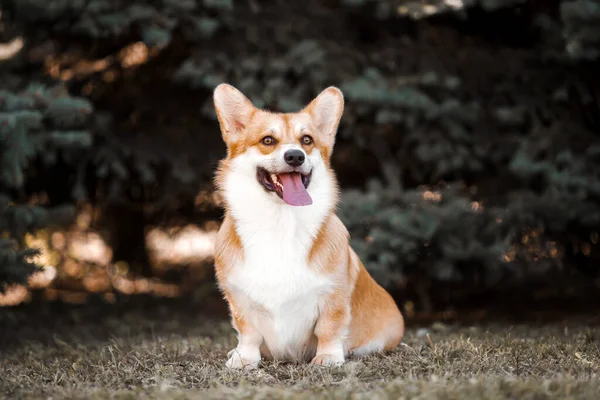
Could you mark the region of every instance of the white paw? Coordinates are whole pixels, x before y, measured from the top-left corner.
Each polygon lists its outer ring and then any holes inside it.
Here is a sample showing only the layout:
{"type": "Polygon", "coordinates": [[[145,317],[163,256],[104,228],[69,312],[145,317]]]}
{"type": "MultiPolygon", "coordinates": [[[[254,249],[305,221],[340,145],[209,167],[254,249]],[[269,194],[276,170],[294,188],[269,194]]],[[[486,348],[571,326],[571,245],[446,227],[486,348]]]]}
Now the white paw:
{"type": "Polygon", "coordinates": [[[234,349],[228,352],[228,360],[225,365],[228,369],[253,369],[257,368],[261,358],[256,359],[252,359],[246,358],[238,349],[234,349]]]}
{"type": "Polygon", "coordinates": [[[342,365],[345,361],[344,355],[324,354],[320,354],[313,358],[310,364],[316,365],[329,366],[333,366],[342,365]]]}

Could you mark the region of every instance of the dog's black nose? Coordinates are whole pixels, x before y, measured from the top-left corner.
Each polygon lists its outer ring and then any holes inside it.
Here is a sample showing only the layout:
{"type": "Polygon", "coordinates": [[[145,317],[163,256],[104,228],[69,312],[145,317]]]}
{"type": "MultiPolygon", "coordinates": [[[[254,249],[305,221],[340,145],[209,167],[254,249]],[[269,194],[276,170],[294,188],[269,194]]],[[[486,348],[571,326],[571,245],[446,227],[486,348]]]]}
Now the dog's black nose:
{"type": "Polygon", "coordinates": [[[305,159],[305,155],[303,151],[294,149],[295,150],[289,150],[284,153],[284,159],[287,164],[293,167],[297,167],[303,164],[303,163],[305,159]]]}

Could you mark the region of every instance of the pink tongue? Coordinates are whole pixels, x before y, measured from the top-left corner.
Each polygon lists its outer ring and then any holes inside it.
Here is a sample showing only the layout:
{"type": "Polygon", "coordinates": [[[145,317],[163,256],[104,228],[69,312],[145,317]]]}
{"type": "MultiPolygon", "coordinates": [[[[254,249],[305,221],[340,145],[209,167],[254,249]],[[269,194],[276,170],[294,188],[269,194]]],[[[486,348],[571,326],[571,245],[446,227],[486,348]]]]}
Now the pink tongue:
{"type": "Polygon", "coordinates": [[[287,203],[294,206],[304,206],[312,204],[312,199],[306,190],[302,181],[300,173],[286,173],[278,175],[283,187],[283,200],[287,203]]]}

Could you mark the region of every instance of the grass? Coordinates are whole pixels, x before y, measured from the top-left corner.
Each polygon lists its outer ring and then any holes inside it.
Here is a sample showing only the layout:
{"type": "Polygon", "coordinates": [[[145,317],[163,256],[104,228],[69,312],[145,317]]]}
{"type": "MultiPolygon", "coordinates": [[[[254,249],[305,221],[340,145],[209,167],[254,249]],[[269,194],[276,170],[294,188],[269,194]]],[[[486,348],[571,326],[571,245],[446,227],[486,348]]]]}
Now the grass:
{"type": "Polygon", "coordinates": [[[572,323],[559,323],[537,326],[495,324],[476,327],[435,324],[428,327],[409,327],[403,344],[392,354],[371,356],[361,360],[350,360],[345,366],[332,368],[270,363],[253,372],[236,372],[223,369],[226,353],[235,343],[235,337],[227,320],[153,309],[147,316],[134,312],[100,318],[84,307],[53,318],[51,323],[44,319],[26,322],[10,314],[0,321],[12,330],[10,340],[4,340],[0,361],[0,396],[7,398],[71,398],[102,399],[106,398],[201,399],[276,398],[299,399],[321,398],[368,399],[466,399],[477,398],[500,399],[600,399],[600,329],[572,323]]]}

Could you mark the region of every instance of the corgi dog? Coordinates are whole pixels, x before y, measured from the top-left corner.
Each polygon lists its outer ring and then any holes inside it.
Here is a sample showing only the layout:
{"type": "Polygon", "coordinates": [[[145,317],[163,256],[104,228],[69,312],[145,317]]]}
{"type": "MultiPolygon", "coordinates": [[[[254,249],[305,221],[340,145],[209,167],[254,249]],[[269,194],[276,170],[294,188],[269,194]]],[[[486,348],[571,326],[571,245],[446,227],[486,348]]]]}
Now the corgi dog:
{"type": "Polygon", "coordinates": [[[277,113],[257,108],[245,95],[231,85],[223,83],[214,89],[213,100],[222,136],[227,148],[227,155],[220,162],[215,175],[215,186],[224,206],[225,214],[215,242],[215,271],[217,283],[229,307],[232,325],[238,336],[238,346],[230,351],[225,365],[229,368],[256,368],[262,360],[277,360],[327,365],[342,365],[349,357],[393,350],[398,346],[404,334],[404,319],[394,300],[370,275],[349,243],[349,232],[336,214],[339,190],[330,162],[338,127],[344,107],[343,93],[336,87],[328,87],[300,111],[293,113],[277,113]]]}

